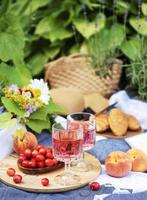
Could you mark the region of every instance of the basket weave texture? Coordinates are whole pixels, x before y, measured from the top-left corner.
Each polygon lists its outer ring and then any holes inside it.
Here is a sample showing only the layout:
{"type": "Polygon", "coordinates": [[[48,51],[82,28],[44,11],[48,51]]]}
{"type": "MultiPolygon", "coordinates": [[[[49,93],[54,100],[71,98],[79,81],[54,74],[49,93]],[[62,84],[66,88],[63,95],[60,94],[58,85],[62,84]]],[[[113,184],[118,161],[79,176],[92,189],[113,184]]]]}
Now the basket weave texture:
{"type": "Polygon", "coordinates": [[[51,62],[46,65],[45,80],[48,81],[52,89],[53,88],[66,87],[73,86],[79,88],[83,91],[84,94],[88,94],[94,92],[98,92],[104,96],[108,97],[109,96],[115,91],[118,89],[118,86],[121,75],[122,69],[121,70],[122,61],[117,59],[114,61],[111,70],[109,70],[107,77],[103,78],[102,78],[97,75],[96,74],[95,70],[91,65],[90,59],[88,56],[79,54],[75,54],[66,57],[62,57],[56,60],[51,62]]]}

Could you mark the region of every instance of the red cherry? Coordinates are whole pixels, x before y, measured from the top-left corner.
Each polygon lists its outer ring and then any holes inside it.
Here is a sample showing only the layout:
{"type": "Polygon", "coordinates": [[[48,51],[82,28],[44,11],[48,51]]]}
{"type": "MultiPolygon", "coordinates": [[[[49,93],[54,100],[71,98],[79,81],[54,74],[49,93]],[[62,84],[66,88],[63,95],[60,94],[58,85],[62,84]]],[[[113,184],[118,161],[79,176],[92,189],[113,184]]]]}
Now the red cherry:
{"type": "Polygon", "coordinates": [[[8,168],[7,173],[10,177],[13,177],[14,176],[16,172],[15,173],[15,169],[12,168],[8,168]]]}
{"type": "Polygon", "coordinates": [[[54,161],[51,159],[46,159],[45,161],[45,165],[48,167],[52,167],[54,165],[54,161]]]}
{"type": "Polygon", "coordinates": [[[17,176],[16,174],[13,178],[14,183],[18,184],[22,182],[22,176],[17,174],[17,176]]]}
{"type": "Polygon", "coordinates": [[[100,184],[97,182],[93,182],[88,185],[90,185],[90,189],[93,190],[97,191],[98,190],[100,189],[100,184]]]}
{"type": "Polygon", "coordinates": [[[55,165],[56,165],[59,161],[54,158],[52,161],[53,161],[55,165]]]}
{"type": "Polygon", "coordinates": [[[45,167],[45,162],[43,161],[39,161],[41,162],[37,162],[37,166],[38,168],[42,168],[45,167]]]}
{"type": "Polygon", "coordinates": [[[47,151],[46,148],[40,148],[39,153],[43,155],[45,155],[47,151]]]}
{"type": "Polygon", "coordinates": [[[47,147],[47,152],[53,153],[52,152],[52,148],[51,147],[47,147]]]}
{"type": "Polygon", "coordinates": [[[23,161],[26,160],[26,156],[23,154],[21,155],[20,155],[18,159],[18,163],[22,164],[23,161]]]}
{"type": "Polygon", "coordinates": [[[30,167],[29,166],[29,161],[28,160],[24,160],[21,165],[26,168],[30,167]]]}
{"type": "Polygon", "coordinates": [[[42,144],[41,144],[39,145],[38,145],[36,149],[37,149],[38,152],[40,149],[46,147],[42,144]]]}
{"type": "Polygon", "coordinates": [[[51,152],[47,152],[46,155],[47,158],[53,159],[54,157],[51,152]]]}
{"type": "Polygon", "coordinates": [[[36,160],[32,159],[30,162],[30,164],[31,168],[35,168],[37,165],[36,160]]]}
{"type": "Polygon", "coordinates": [[[49,179],[47,178],[43,178],[42,177],[41,182],[43,186],[48,186],[49,184],[49,179]]]}
{"type": "Polygon", "coordinates": [[[32,157],[34,158],[38,155],[38,151],[36,149],[32,151],[32,157]]]}
{"type": "Polygon", "coordinates": [[[38,162],[43,161],[45,160],[45,157],[43,155],[39,154],[36,156],[36,161],[40,161],[38,162]]]}
{"type": "Polygon", "coordinates": [[[24,156],[24,153],[20,153],[19,156],[19,157],[24,156]]]}
{"type": "Polygon", "coordinates": [[[25,154],[26,158],[30,158],[32,154],[32,151],[29,149],[26,149],[24,152],[24,156],[25,154]]]}

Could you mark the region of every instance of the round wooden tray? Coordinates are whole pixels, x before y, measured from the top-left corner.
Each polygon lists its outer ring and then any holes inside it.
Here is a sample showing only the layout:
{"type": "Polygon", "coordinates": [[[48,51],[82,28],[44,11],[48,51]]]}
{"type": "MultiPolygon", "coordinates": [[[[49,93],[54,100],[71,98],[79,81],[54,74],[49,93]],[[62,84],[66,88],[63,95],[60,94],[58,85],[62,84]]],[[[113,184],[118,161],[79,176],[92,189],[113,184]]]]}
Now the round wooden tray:
{"type": "Polygon", "coordinates": [[[113,134],[111,130],[110,130],[100,133],[97,132],[97,134],[108,138],[121,139],[131,137],[142,133],[145,131],[142,129],[140,129],[136,131],[132,131],[128,130],[126,134],[122,136],[117,136],[113,134]]]}
{"type": "Polygon", "coordinates": [[[12,155],[6,158],[0,162],[0,181],[1,181],[7,185],[19,189],[26,191],[42,193],[45,193],[62,192],[77,189],[82,187],[86,185],[91,181],[95,179],[101,172],[101,165],[100,163],[95,157],[88,153],[85,153],[85,160],[93,164],[93,168],[91,171],[87,172],[76,172],[80,177],[81,178],[80,182],[76,185],[63,186],[59,185],[54,182],[54,177],[59,174],[61,174],[64,170],[64,168],[58,169],[54,171],[46,173],[47,174],[31,175],[25,174],[19,170],[18,166],[17,165],[17,159],[12,155]],[[8,176],[6,173],[6,172],[9,167],[13,167],[16,171],[16,173],[22,175],[23,179],[23,182],[20,184],[16,184],[13,182],[13,178],[8,176]],[[41,179],[43,178],[45,177],[49,178],[50,182],[50,185],[45,187],[41,185],[41,179]]]}

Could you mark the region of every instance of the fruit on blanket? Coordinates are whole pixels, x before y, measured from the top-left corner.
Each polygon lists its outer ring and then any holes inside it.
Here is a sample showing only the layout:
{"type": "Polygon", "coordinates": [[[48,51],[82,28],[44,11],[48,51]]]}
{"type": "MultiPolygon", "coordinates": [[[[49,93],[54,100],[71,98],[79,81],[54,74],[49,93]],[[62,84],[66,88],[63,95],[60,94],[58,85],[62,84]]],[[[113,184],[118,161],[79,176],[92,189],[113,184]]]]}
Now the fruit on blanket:
{"type": "Polygon", "coordinates": [[[27,148],[24,152],[19,155],[18,161],[17,161],[19,166],[21,166],[25,168],[37,168],[52,167],[58,164],[61,161],[56,160],[53,155],[52,148],[50,147],[46,147],[43,145],[39,145],[35,148],[37,149],[32,150],[27,148]]]}
{"type": "Polygon", "coordinates": [[[96,191],[100,189],[100,184],[99,183],[94,181],[95,182],[91,182],[89,185],[91,190],[92,190],[96,191]]]}
{"type": "Polygon", "coordinates": [[[49,184],[49,179],[47,178],[43,178],[42,177],[41,182],[43,186],[48,186],[49,184]]]}
{"type": "Polygon", "coordinates": [[[134,149],[130,149],[127,153],[130,158],[131,158],[132,162],[132,171],[139,172],[143,172],[147,171],[147,158],[146,154],[142,151],[138,149],[132,148],[134,149]]]}
{"type": "Polygon", "coordinates": [[[128,154],[120,151],[115,151],[117,152],[113,152],[109,154],[105,161],[105,165],[107,174],[114,177],[122,177],[127,176],[130,171],[131,171],[132,167],[132,162],[128,155],[126,155],[128,154]]]}
{"type": "Polygon", "coordinates": [[[18,154],[24,153],[24,152],[27,148],[32,149],[34,149],[37,145],[37,140],[34,134],[30,132],[25,132],[24,129],[18,129],[14,135],[13,140],[13,147],[14,151],[18,154]]]}
{"type": "Polygon", "coordinates": [[[14,176],[16,172],[15,173],[15,169],[12,168],[8,168],[7,173],[10,177],[13,177],[14,176]]]}
{"type": "Polygon", "coordinates": [[[22,182],[22,177],[23,176],[16,174],[13,178],[14,183],[18,184],[22,182]]]}

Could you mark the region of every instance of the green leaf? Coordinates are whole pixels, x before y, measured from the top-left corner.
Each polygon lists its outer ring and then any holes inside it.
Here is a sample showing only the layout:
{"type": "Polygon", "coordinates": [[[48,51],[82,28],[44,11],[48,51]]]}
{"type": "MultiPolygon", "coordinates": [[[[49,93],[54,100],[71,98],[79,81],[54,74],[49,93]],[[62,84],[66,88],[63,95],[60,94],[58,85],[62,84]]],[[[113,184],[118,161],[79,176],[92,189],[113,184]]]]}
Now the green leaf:
{"type": "Polygon", "coordinates": [[[9,121],[6,121],[3,123],[0,122],[0,127],[1,129],[6,128],[10,128],[15,126],[17,122],[16,118],[12,118],[14,119],[10,119],[9,121]]]}
{"type": "Polygon", "coordinates": [[[93,8],[92,4],[93,5],[91,1],[89,0],[81,0],[81,3],[85,5],[92,10],[92,6],[93,8]]]}
{"type": "Polygon", "coordinates": [[[89,40],[88,45],[89,49],[92,54],[97,52],[99,56],[100,53],[111,52],[113,50],[114,50],[119,47],[122,43],[125,37],[125,33],[124,28],[123,26],[119,24],[116,24],[112,26],[110,30],[105,28],[96,34],[92,36],[89,40]]]}
{"type": "Polygon", "coordinates": [[[51,47],[50,45],[49,49],[46,49],[45,52],[47,56],[48,54],[48,58],[53,59],[55,58],[60,51],[60,47],[59,46],[55,46],[51,47]]]}
{"type": "Polygon", "coordinates": [[[45,120],[47,119],[47,116],[48,114],[61,113],[65,111],[62,107],[56,104],[52,101],[50,101],[49,104],[39,109],[35,112],[31,114],[30,119],[34,119],[45,120]]]}
{"type": "Polygon", "coordinates": [[[9,6],[10,0],[3,0],[1,4],[2,4],[1,7],[0,12],[0,16],[4,15],[8,10],[9,6]]]}
{"type": "Polygon", "coordinates": [[[19,116],[22,116],[23,117],[25,113],[25,111],[21,110],[18,104],[16,103],[12,100],[6,97],[2,97],[1,100],[4,106],[7,110],[8,111],[15,114],[19,116]]]}
{"type": "Polygon", "coordinates": [[[16,2],[15,0],[15,4],[14,2],[11,7],[11,11],[16,13],[17,14],[21,16],[24,15],[29,15],[36,11],[40,8],[47,5],[48,4],[50,4],[52,0],[20,0],[20,1],[18,0],[16,2]]]}
{"type": "Polygon", "coordinates": [[[36,119],[32,120],[34,119],[30,120],[25,124],[34,131],[38,133],[42,133],[40,132],[45,129],[49,129],[50,127],[50,121],[38,120],[34,120],[36,119]]]}
{"type": "Polygon", "coordinates": [[[127,41],[126,41],[121,45],[121,49],[124,54],[130,59],[134,61],[138,59],[140,57],[141,49],[141,45],[138,39],[139,38],[132,38],[131,40],[127,41]]]}
{"type": "Polygon", "coordinates": [[[10,61],[8,60],[13,60],[15,64],[19,64],[22,63],[23,57],[23,50],[25,42],[23,31],[19,22],[18,17],[17,17],[12,14],[4,14],[0,19],[0,59],[5,62],[10,61]]]}
{"type": "Polygon", "coordinates": [[[47,105],[45,109],[46,109],[46,112],[51,114],[56,113],[61,113],[65,112],[65,109],[62,107],[56,104],[52,101],[50,101],[48,105],[47,105]]]}
{"type": "Polygon", "coordinates": [[[47,119],[47,114],[48,114],[46,109],[46,105],[45,107],[39,109],[33,113],[31,114],[30,119],[34,119],[45,120],[47,119]]]}
{"type": "Polygon", "coordinates": [[[28,67],[33,77],[34,76],[35,76],[42,72],[44,70],[44,66],[47,62],[48,60],[48,56],[45,54],[40,53],[36,53],[35,55],[31,57],[28,61],[28,66],[30,67],[28,67]]]}
{"type": "Polygon", "coordinates": [[[12,114],[8,112],[3,112],[5,113],[0,114],[0,128],[2,129],[3,128],[7,128],[11,127],[16,124],[16,119],[15,118],[11,119],[12,118],[12,114]]]}
{"type": "Polygon", "coordinates": [[[130,19],[130,24],[136,31],[142,35],[147,36],[147,22],[146,18],[141,18],[139,19],[133,18],[130,19]]]}
{"type": "Polygon", "coordinates": [[[23,86],[28,84],[31,78],[30,74],[28,74],[28,69],[27,71],[24,66],[24,68],[19,68],[21,69],[14,67],[12,67],[3,63],[1,64],[0,65],[0,74],[3,75],[4,80],[7,80],[7,83],[10,84],[17,84],[19,86],[23,86]]]}
{"type": "Polygon", "coordinates": [[[69,54],[72,54],[80,52],[80,48],[79,45],[74,44],[69,50],[69,54]]]}
{"type": "Polygon", "coordinates": [[[125,2],[121,0],[117,0],[117,12],[121,14],[125,13],[125,12],[130,10],[130,6],[131,7],[129,2],[125,2]]]}
{"type": "Polygon", "coordinates": [[[87,39],[97,31],[97,32],[103,29],[104,28],[106,19],[104,14],[100,13],[99,13],[96,19],[97,20],[95,20],[91,22],[86,21],[86,19],[84,18],[79,18],[75,20],[73,21],[75,22],[73,22],[76,28],[82,35],[84,37],[87,39]],[[95,23],[99,24],[98,25],[97,30],[95,28],[95,23]]]}
{"type": "Polygon", "coordinates": [[[25,134],[25,130],[23,128],[19,128],[19,130],[18,128],[14,134],[14,138],[15,137],[17,136],[20,140],[23,140],[25,134]]]}
{"type": "MultiPolygon", "coordinates": [[[[25,11],[24,13],[25,15],[29,15],[38,9],[44,6],[45,6],[51,2],[53,0],[31,0],[29,5],[25,11]]],[[[23,0],[24,2],[27,0],[23,0]]]]}
{"type": "Polygon", "coordinates": [[[147,15],[147,3],[142,3],[141,7],[142,11],[142,12],[146,17],[147,15]]]}
{"type": "Polygon", "coordinates": [[[12,114],[8,112],[3,112],[5,113],[0,114],[0,123],[5,123],[5,121],[7,121],[11,119],[12,115],[12,114]]]}
{"type": "Polygon", "coordinates": [[[60,19],[54,18],[50,16],[46,16],[48,17],[43,18],[39,23],[36,28],[35,33],[36,34],[41,36],[47,39],[51,40],[51,42],[53,42],[57,40],[57,39],[62,40],[70,37],[74,34],[72,32],[68,30],[63,26],[64,23],[65,22],[60,19]]]}
{"type": "Polygon", "coordinates": [[[113,49],[120,46],[123,41],[125,37],[125,33],[124,26],[119,24],[114,24],[112,28],[111,28],[108,36],[109,40],[109,49],[113,49]]]}

